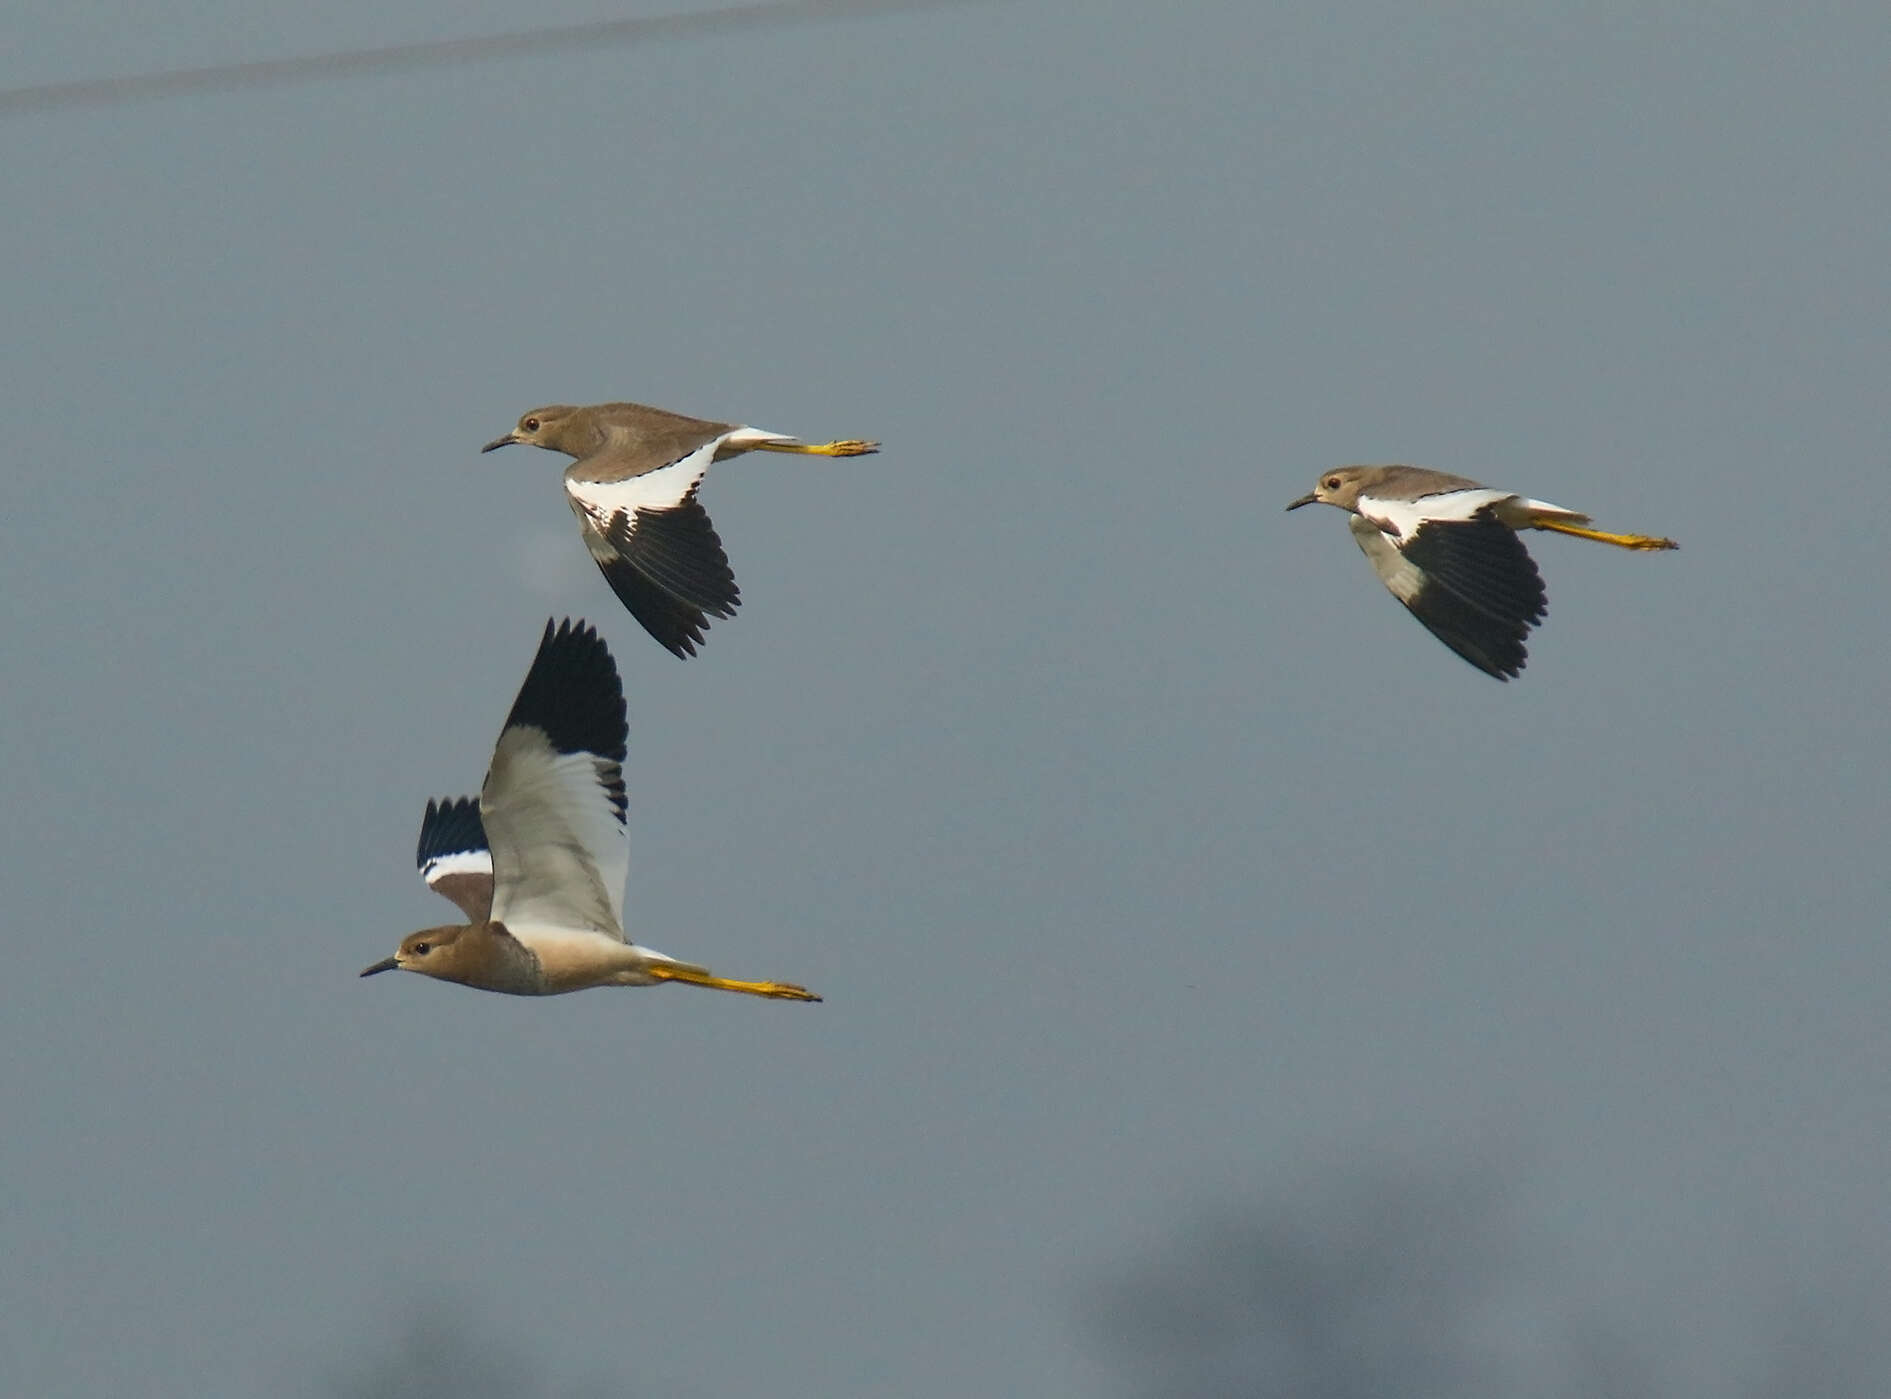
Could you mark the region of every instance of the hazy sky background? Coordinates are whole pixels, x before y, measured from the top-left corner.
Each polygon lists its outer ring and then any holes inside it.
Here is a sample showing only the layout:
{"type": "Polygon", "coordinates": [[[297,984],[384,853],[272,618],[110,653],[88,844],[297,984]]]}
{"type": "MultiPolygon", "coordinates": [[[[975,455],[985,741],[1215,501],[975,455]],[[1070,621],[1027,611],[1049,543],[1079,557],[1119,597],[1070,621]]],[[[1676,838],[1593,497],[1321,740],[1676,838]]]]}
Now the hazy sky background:
{"type": "MultiPolygon", "coordinates": [[[[21,1395],[367,1393],[417,1345],[506,1354],[547,1394],[910,1396],[1227,1392],[1153,1379],[1212,1293],[1242,1382],[1268,1394],[1426,1393],[1409,1368],[1287,1371],[1261,1334],[1276,1309],[1315,1317],[1468,1268],[1478,1344],[1517,1361],[1490,1393],[1883,1394],[1884,1355],[1802,1339],[1883,1327],[1890,1108],[1886,581],[1890,24],[1881,5],[1025,1],[1,120],[4,350],[5,883],[12,904],[0,1013],[0,1363],[21,1395]],[[424,799],[474,790],[547,615],[599,622],[631,695],[632,935],[730,974],[800,980],[828,996],[814,1008],[664,989],[521,1001],[355,972],[446,912],[410,868],[424,799]],[[619,608],[578,544],[549,454],[476,452],[534,404],[623,397],[803,435],[882,437],[879,458],[727,462],[704,488],[745,596],[696,661],[673,661],[619,608]],[[1533,536],[1552,604],[1520,681],[1497,685],[1448,653],[1381,590],[1334,511],[1281,512],[1329,464],[1393,459],[1460,472],[1682,542],[1658,557],[1533,536]],[[1597,1351],[1633,1356],[1613,1390],[1580,1379],[1597,1351]]],[[[635,12],[597,4],[196,4],[14,7],[0,83],[30,83],[484,33],[635,12]]]]}

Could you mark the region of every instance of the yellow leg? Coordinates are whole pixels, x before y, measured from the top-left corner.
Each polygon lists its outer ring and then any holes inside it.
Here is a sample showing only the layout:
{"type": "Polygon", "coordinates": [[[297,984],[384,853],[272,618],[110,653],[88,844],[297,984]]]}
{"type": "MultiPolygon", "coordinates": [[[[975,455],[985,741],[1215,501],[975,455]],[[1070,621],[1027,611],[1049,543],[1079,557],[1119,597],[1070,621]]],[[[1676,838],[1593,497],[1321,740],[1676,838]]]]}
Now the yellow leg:
{"type": "Polygon", "coordinates": [[[784,443],[758,443],[758,450],[797,454],[819,455],[833,457],[850,457],[878,453],[879,442],[849,439],[818,444],[784,443]]]}
{"type": "Polygon", "coordinates": [[[643,968],[646,973],[659,980],[776,999],[817,1002],[824,998],[797,985],[767,981],[745,981],[726,979],[712,975],[702,969],[682,964],[656,963],[643,968]]]}
{"type": "Polygon", "coordinates": [[[1605,543],[1633,550],[1670,550],[1678,548],[1678,544],[1668,538],[1605,532],[1582,527],[1548,518],[1539,518],[1531,522],[1532,527],[1605,543]]]}

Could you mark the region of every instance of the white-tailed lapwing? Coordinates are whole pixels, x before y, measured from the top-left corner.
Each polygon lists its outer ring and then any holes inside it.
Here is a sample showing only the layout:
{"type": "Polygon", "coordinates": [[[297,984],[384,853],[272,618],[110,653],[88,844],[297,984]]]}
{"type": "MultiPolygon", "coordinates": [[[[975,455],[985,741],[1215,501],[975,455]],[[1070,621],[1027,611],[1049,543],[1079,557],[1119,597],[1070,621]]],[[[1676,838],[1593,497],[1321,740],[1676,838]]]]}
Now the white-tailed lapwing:
{"type": "Polygon", "coordinates": [[[1538,570],[1517,534],[1522,529],[1546,530],[1638,550],[1667,550],[1679,547],[1667,538],[1605,532],[1589,528],[1590,517],[1546,502],[1488,488],[1466,478],[1408,465],[1345,466],[1325,473],[1314,490],[1288,504],[1288,510],[1319,502],[1350,511],[1350,531],[1386,587],[1422,624],[1462,658],[1501,681],[1516,676],[1525,665],[1527,633],[1547,614],[1546,592],[1538,570]]]}
{"type": "Polygon", "coordinates": [[[624,778],[627,732],[622,685],[607,647],[588,625],[567,621],[554,628],[550,623],[497,743],[479,799],[428,804],[416,858],[427,883],[459,905],[470,922],[417,931],[403,940],[397,954],[363,970],[362,976],[400,969],[489,991],[518,995],[550,995],[600,986],[640,986],[672,982],[786,1000],[817,1001],[822,998],[795,984],[730,980],[626,940],[620,906],[629,861],[624,778]]]}
{"type": "Polygon", "coordinates": [[[484,453],[515,442],[542,447],[577,459],[563,474],[568,503],[577,517],[585,544],[620,601],[655,639],[679,657],[693,656],[711,617],[730,618],[739,604],[739,592],[718,536],[696,493],[711,462],[753,450],[847,458],[877,452],[879,443],[851,439],[814,444],[747,426],[694,419],[632,402],[578,407],[552,404],[523,415],[514,430],[482,447],[484,453]]]}

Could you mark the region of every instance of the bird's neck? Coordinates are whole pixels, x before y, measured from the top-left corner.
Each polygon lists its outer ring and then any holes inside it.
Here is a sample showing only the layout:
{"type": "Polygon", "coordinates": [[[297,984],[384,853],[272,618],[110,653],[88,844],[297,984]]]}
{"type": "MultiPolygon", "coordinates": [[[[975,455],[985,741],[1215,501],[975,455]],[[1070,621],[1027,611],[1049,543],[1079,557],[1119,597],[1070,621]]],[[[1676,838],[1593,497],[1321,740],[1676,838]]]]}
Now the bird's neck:
{"type": "Polygon", "coordinates": [[[474,925],[463,941],[471,940],[470,955],[461,959],[456,980],[479,989],[514,995],[540,995],[548,993],[538,956],[508,933],[503,924],[487,922],[474,925]]]}

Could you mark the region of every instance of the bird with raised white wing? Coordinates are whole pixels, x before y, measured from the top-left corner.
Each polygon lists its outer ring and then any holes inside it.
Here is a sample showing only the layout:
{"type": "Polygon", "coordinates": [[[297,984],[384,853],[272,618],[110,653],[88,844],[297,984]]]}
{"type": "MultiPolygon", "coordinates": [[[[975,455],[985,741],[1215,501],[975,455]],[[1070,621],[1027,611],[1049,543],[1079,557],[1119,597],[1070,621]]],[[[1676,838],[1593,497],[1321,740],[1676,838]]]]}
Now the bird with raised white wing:
{"type": "Polygon", "coordinates": [[[623,765],[628,747],[625,703],[617,669],[604,642],[582,621],[547,625],[539,650],[503,728],[477,803],[466,798],[427,805],[416,860],[427,883],[459,906],[471,922],[425,929],[405,937],[395,955],[364,969],[362,977],[400,969],[489,991],[518,995],[551,995],[602,986],[644,986],[670,982],[784,1000],[818,1001],[822,998],[797,984],[731,980],[627,940],[622,925],[622,893],[629,862],[623,765]]]}
{"type": "Polygon", "coordinates": [[[1289,511],[1311,504],[1325,503],[1350,512],[1350,531],[1385,586],[1432,634],[1476,668],[1503,681],[1518,675],[1526,663],[1526,636],[1547,613],[1546,588],[1517,532],[1524,529],[1551,531],[1635,550],[1671,550],[1679,547],[1668,538],[1605,532],[1591,528],[1589,516],[1541,501],[1486,487],[1465,477],[1404,465],[1338,467],[1324,474],[1314,490],[1287,505],[1289,511]]]}
{"type": "Polygon", "coordinates": [[[845,458],[878,452],[878,442],[845,440],[814,444],[748,426],[695,419],[639,404],[622,402],[580,407],[554,404],[525,413],[512,431],[481,447],[484,453],[515,443],[545,448],[577,459],[564,473],[565,490],[585,544],[614,593],[651,636],[681,659],[695,654],[711,617],[730,618],[739,604],[739,592],[719,538],[696,494],[712,462],[754,450],[845,458]]]}

